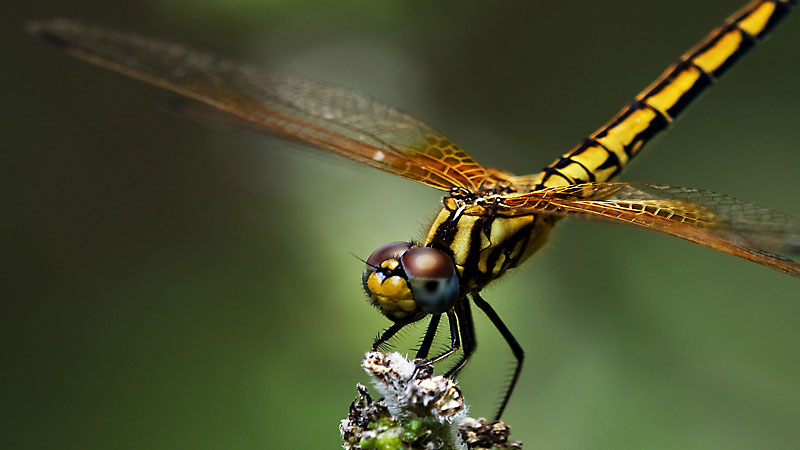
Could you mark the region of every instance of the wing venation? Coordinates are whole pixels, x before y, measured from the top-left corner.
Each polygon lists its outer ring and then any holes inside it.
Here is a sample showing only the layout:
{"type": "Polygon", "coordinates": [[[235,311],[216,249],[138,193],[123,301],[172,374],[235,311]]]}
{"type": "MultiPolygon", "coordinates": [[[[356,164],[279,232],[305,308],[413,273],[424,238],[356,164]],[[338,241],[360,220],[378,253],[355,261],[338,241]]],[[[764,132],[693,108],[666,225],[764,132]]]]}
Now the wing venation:
{"type": "Polygon", "coordinates": [[[511,184],[512,175],[481,166],[458,145],[431,127],[409,115],[366,96],[343,88],[288,74],[264,71],[251,65],[232,61],[176,44],[98,27],[88,26],[67,19],[53,19],[28,23],[29,31],[60,47],[73,56],[138,79],[201,102],[240,118],[245,128],[301,141],[369,166],[444,190],[463,188],[473,192],[511,184]]]}
{"type": "Polygon", "coordinates": [[[800,278],[800,218],[729,196],[704,190],[636,183],[608,182],[604,183],[590,183],[550,188],[502,199],[501,204],[518,212],[537,213],[602,219],[639,226],[675,236],[756,262],[800,278]]]}

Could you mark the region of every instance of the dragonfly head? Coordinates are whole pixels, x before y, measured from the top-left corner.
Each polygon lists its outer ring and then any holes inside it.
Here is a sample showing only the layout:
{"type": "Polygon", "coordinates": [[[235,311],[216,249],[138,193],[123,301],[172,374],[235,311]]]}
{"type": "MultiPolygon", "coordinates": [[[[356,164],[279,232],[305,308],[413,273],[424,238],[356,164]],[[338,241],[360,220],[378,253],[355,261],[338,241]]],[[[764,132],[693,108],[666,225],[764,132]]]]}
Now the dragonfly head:
{"type": "Polygon", "coordinates": [[[363,286],[373,305],[392,321],[402,323],[410,323],[421,319],[427,314],[441,314],[453,307],[459,296],[459,278],[452,258],[446,252],[430,247],[420,247],[408,242],[393,242],[377,249],[367,260],[362,278],[363,286]]]}

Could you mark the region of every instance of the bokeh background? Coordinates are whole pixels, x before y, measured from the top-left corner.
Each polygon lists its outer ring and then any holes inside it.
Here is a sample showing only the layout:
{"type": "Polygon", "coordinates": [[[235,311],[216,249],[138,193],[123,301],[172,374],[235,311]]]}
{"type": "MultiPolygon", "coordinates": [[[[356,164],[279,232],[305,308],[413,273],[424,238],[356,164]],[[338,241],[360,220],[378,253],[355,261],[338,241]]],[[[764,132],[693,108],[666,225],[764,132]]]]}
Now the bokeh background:
{"type": "MultiPolygon", "coordinates": [[[[2,346],[0,447],[11,449],[193,449],[338,448],[338,425],[364,376],[358,363],[386,321],[366,304],[360,285],[361,259],[385,242],[420,237],[442,195],[424,186],[276,142],[183,120],[158,111],[163,92],[65,56],[22,32],[25,18],[62,16],[168,38],[275,69],[299,73],[357,89],[415,114],[455,139],[484,164],[519,172],[535,172],[602,124],[675,59],[740,5],[741,0],[681,1],[462,2],[231,0],[40,1],[5,3],[0,34],[3,61],[2,156],[2,346]]],[[[564,221],[547,249],[485,293],[528,352],[527,367],[505,417],[527,448],[580,449],[800,449],[800,283],[797,279],[673,238],[618,226],[564,221]]],[[[621,179],[708,188],[800,215],[800,57],[800,18],[796,13],[688,111],[671,131],[648,148],[621,179]]],[[[500,337],[479,317],[479,351],[460,381],[475,415],[491,415],[513,362],[500,337]]]]}

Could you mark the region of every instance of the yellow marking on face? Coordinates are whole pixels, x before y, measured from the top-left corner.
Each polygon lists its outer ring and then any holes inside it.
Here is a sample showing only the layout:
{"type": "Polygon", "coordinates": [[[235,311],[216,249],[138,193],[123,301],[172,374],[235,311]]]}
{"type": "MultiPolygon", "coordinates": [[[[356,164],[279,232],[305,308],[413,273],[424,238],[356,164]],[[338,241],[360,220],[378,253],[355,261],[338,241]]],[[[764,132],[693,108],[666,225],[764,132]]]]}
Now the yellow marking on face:
{"type": "Polygon", "coordinates": [[[714,72],[728,60],[732,54],[738,50],[742,42],[742,36],[740,31],[735,28],[726,33],[709,48],[692,59],[692,62],[706,72],[710,74],[714,72]]]}
{"type": "MultiPolygon", "coordinates": [[[[661,90],[646,98],[645,103],[656,109],[671,120],[668,110],[674,106],[681,98],[688,91],[693,87],[702,74],[700,70],[695,67],[687,65],[679,74],[673,74],[673,78],[668,85],[661,88],[661,90]]],[[[674,69],[670,68],[662,77],[666,75],[674,69]]],[[[650,88],[644,92],[647,93],[652,90],[650,88]]]]}
{"type": "Polygon", "coordinates": [[[382,298],[378,300],[385,309],[391,308],[395,311],[413,312],[416,308],[416,303],[412,300],[401,300],[382,298]]]}
{"type": "Polygon", "coordinates": [[[399,266],[399,261],[395,259],[389,259],[384,261],[383,261],[380,266],[381,268],[391,270],[396,270],[399,266]]]}
{"type": "Polygon", "coordinates": [[[394,321],[411,321],[420,319],[424,314],[417,306],[412,293],[405,280],[398,276],[385,277],[377,272],[372,272],[367,279],[367,286],[369,290],[371,300],[374,306],[378,307],[385,316],[394,321]]]}
{"type": "Polygon", "coordinates": [[[387,277],[381,280],[381,276],[376,271],[368,276],[367,285],[371,293],[377,297],[383,297],[398,300],[413,300],[413,296],[409,287],[404,279],[398,276],[387,277]]]}
{"type": "Polygon", "coordinates": [[[739,23],[739,27],[744,31],[752,36],[757,36],[765,27],[775,11],[776,5],[771,2],[765,2],[760,5],[743,19],[739,23]]]}

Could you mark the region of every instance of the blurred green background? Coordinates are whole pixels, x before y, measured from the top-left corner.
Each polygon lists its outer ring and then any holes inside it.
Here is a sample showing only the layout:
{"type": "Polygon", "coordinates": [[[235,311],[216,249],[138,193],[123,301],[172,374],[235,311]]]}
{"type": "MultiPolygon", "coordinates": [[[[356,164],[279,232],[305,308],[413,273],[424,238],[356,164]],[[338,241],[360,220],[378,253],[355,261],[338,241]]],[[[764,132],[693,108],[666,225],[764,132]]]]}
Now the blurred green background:
{"type": "MultiPolygon", "coordinates": [[[[0,39],[3,50],[3,202],[2,447],[10,449],[190,449],[339,448],[337,425],[355,394],[354,383],[367,381],[358,364],[375,334],[388,325],[360,293],[361,258],[388,241],[418,238],[439,205],[440,193],[421,185],[274,142],[182,120],[158,111],[161,91],[68,57],[24,34],[21,23],[33,17],[62,16],[168,38],[279,70],[299,73],[354,88],[409,111],[451,136],[484,164],[521,172],[535,172],[601,125],[682,53],[741,5],[739,1],[404,2],[252,0],[40,1],[5,4],[0,39]]],[[[580,449],[800,449],[800,283],[797,279],[673,238],[607,224],[563,222],[546,250],[485,293],[528,352],[527,367],[505,417],[527,448],[580,449]]],[[[768,42],[751,53],[624,173],[623,179],[712,189],[800,215],[800,57],[800,16],[784,21],[768,42]]],[[[478,319],[480,350],[460,381],[475,415],[491,415],[513,362],[502,341],[482,317],[478,319]]]]}

